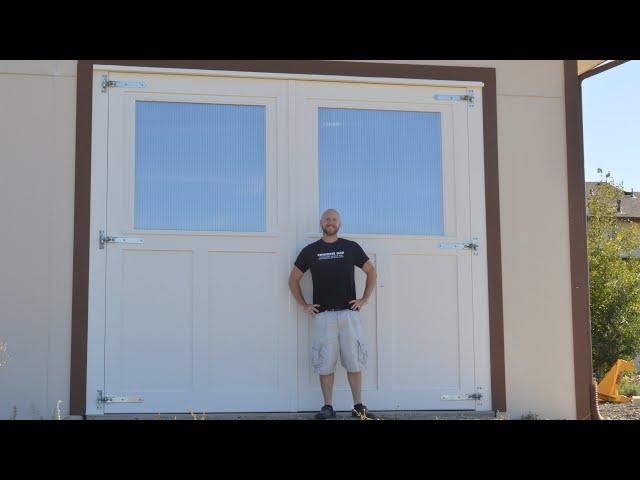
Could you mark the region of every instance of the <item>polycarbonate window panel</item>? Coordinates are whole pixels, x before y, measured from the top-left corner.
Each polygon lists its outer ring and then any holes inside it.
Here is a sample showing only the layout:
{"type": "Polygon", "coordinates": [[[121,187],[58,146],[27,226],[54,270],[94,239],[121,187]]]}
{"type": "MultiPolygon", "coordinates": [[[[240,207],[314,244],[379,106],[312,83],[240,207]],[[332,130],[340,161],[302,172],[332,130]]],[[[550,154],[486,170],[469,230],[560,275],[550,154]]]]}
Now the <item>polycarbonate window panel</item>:
{"type": "Polygon", "coordinates": [[[135,184],[134,224],[136,229],[255,232],[266,230],[265,119],[265,106],[258,106],[137,101],[136,105],[135,184]]]}
{"type": "Polygon", "coordinates": [[[343,231],[353,233],[407,235],[443,235],[443,223],[441,136],[441,118],[438,112],[391,111],[356,109],[319,108],[319,195],[320,213],[328,208],[336,208],[341,214],[343,231]]]}

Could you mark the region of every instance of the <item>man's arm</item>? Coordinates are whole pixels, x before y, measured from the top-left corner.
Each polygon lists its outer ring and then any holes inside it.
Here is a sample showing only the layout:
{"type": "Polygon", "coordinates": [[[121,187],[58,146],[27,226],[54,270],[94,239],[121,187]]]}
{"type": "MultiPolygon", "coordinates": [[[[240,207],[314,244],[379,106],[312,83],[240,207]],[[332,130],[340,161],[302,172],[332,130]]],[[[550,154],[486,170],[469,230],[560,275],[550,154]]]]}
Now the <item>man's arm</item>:
{"type": "Polygon", "coordinates": [[[315,308],[320,306],[315,304],[311,305],[307,304],[302,294],[301,288],[299,283],[304,274],[298,267],[294,266],[291,271],[288,283],[290,290],[296,301],[303,308],[306,313],[313,314],[317,313],[317,308],[315,308]]]}
{"type": "Polygon", "coordinates": [[[359,310],[368,302],[373,291],[375,287],[377,279],[377,273],[370,259],[362,266],[362,270],[367,274],[365,289],[362,298],[360,299],[350,301],[352,311],[353,310],[359,310]]]}

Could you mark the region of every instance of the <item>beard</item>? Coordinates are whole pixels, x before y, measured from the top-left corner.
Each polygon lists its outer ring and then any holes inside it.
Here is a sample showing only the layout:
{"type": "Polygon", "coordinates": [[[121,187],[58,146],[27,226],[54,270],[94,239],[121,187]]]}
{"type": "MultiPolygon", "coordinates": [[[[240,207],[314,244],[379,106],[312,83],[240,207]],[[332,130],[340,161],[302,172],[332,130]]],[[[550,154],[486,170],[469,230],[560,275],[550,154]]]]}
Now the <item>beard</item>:
{"type": "Polygon", "coordinates": [[[335,227],[332,226],[328,227],[331,230],[329,231],[326,229],[328,228],[322,227],[322,232],[323,230],[324,234],[329,236],[332,235],[337,234],[339,230],[339,227],[335,227]]]}

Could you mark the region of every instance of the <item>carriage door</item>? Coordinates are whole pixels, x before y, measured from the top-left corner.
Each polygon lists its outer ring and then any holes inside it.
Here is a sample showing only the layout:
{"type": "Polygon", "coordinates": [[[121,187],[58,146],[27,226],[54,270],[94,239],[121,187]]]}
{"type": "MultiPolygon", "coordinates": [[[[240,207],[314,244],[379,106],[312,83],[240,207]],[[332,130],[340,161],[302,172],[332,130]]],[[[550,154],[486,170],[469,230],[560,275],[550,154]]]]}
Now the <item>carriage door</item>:
{"type": "MultiPolygon", "coordinates": [[[[296,173],[299,202],[297,212],[297,250],[321,237],[318,218],[326,208],[336,208],[342,215],[340,236],[359,242],[377,268],[378,283],[370,302],[362,311],[369,361],[363,377],[363,399],[372,410],[463,410],[490,409],[488,346],[483,162],[481,137],[480,88],[475,93],[467,88],[327,82],[296,82],[296,173]],[[473,104],[466,95],[477,95],[473,104]]],[[[299,389],[301,410],[317,410],[322,404],[320,386],[309,360],[309,318],[299,309],[299,389]]],[[[334,398],[335,409],[348,410],[353,406],[345,372],[338,361],[334,398]]],[[[365,274],[357,268],[357,296],[363,295],[365,274]]],[[[311,302],[311,284],[308,272],[303,279],[305,297],[311,302]]]]}
{"type": "Polygon", "coordinates": [[[108,96],[108,158],[106,190],[106,225],[100,246],[106,257],[104,399],[104,413],[288,411],[293,409],[291,390],[295,389],[295,361],[287,284],[291,245],[290,221],[287,209],[288,183],[286,122],[287,102],[286,82],[240,78],[222,78],[202,76],[110,73],[104,94],[108,96]]]}

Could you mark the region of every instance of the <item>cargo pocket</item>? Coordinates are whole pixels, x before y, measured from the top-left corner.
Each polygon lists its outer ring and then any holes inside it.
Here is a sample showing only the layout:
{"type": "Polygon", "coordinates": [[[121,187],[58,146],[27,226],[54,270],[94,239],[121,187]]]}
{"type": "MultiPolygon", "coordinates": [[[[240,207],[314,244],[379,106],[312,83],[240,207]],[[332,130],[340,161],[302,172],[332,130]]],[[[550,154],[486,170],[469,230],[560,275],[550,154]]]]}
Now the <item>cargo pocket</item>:
{"type": "Polygon", "coordinates": [[[361,365],[364,366],[367,364],[368,357],[368,353],[365,345],[362,341],[358,340],[358,360],[361,365]]]}
{"type": "Polygon", "coordinates": [[[312,347],[312,364],[316,373],[318,373],[318,370],[321,368],[322,364],[323,349],[321,345],[319,344],[314,344],[312,347]]]}
{"type": "Polygon", "coordinates": [[[359,311],[354,311],[352,319],[352,328],[355,333],[355,337],[357,342],[357,354],[358,362],[362,367],[366,366],[368,358],[368,353],[364,339],[364,334],[362,322],[361,315],[359,311]]]}

